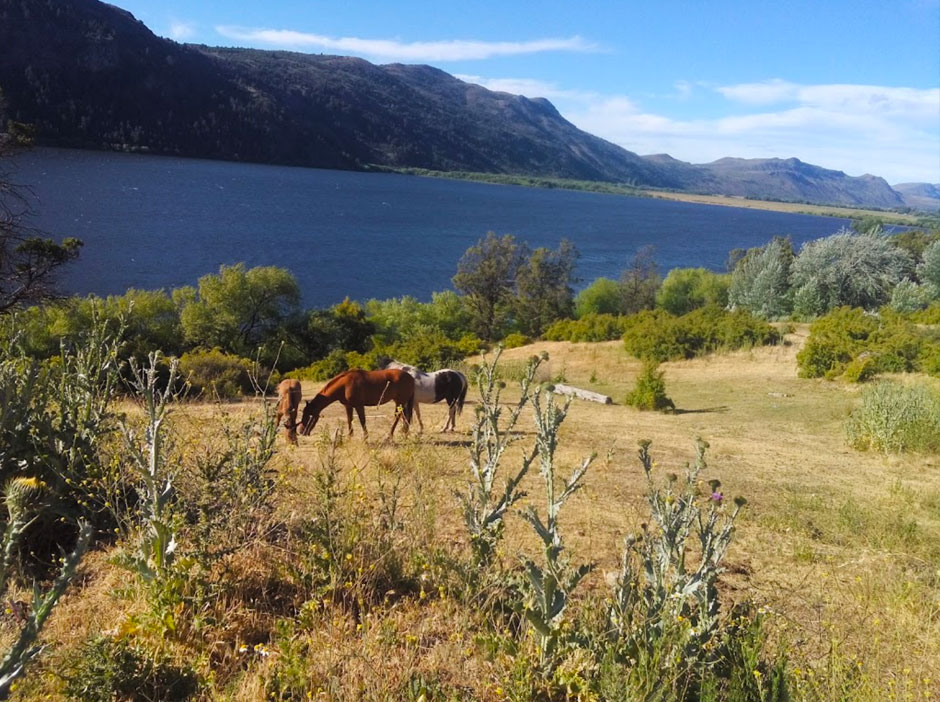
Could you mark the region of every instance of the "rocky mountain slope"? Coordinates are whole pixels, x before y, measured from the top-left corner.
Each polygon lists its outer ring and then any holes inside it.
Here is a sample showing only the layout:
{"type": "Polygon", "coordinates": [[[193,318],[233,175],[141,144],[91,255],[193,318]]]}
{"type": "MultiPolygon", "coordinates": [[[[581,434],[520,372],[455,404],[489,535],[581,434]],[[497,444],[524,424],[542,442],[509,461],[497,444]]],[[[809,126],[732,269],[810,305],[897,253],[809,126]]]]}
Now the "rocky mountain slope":
{"type": "Polygon", "coordinates": [[[513,174],[615,182],[649,187],[772,199],[887,208],[902,206],[904,201],[882,179],[869,176],[855,178],[790,159],[726,159],[698,166],[664,156],[642,157],[580,130],[563,118],[549,101],[487,90],[429,66],[392,64],[379,66],[358,58],[186,45],[159,38],[126,11],[94,0],[0,0],[0,88],[6,101],[0,117],[36,125],[39,144],[359,170],[372,165],[513,174]]]}

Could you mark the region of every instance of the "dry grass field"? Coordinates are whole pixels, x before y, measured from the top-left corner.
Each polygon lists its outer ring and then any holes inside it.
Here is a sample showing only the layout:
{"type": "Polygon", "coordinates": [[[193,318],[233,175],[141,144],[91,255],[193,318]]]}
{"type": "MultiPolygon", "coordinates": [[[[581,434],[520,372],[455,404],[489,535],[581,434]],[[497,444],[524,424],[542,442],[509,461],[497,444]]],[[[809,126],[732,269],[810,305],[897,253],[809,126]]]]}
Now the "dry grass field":
{"type": "MultiPolygon", "coordinates": [[[[673,414],[640,412],[622,404],[641,365],[616,342],[589,344],[546,342],[504,352],[501,362],[509,382],[502,398],[509,403],[518,395],[511,377],[533,353],[549,352],[538,376],[609,394],[616,404],[605,405],[575,400],[561,431],[559,455],[565,476],[586,454],[597,453],[581,491],[564,507],[560,522],[571,560],[598,564],[579,592],[579,598],[603,597],[626,536],[648,518],[645,479],[636,455],[637,440],[651,439],[657,474],[680,473],[694,457],[696,436],[710,443],[703,479],[720,478],[725,495],[747,497],[719,586],[726,603],[752,601],[766,609],[771,648],[785,650],[796,680],[792,699],[832,699],[851,682],[850,700],[930,700],[940,694],[940,457],[859,453],[846,445],[842,425],[858,394],[857,385],[797,378],[795,356],[807,332],[799,326],[783,345],[663,364],[667,390],[678,410],[673,414]]],[[[277,533],[241,551],[225,562],[227,585],[206,606],[204,628],[159,637],[145,630],[147,600],[129,573],[113,564],[112,553],[96,552],[85,562],[81,584],[61,602],[43,637],[53,645],[13,697],[20,699],[62,699],[61,663],[81,640],[100,632],[137,635],[210,676],[211,699],[437,699],[430,689],[463,690],[468,699],[520,699],[510,688],[519,675],[509,638],[482,636],[477,614],[449,594],[447,563],[467,557],[467,537],[455,493],[466,487],[469,435],[477,396],[472,389],[456,433],[440,435],[446,408],[424,406],[425,433],[384,441],[393,414],[389,405],[367,411],[371,440],[364,442],[357,421],[354,438],[339,442],[333,455],[341,486],[337,499],[346,517],[361,516],[357,543],[383,543],[386,551],[363,548],[343,555],[350,563],[348,588],[356,602],[312,598],[297,563],[311,558],[301,530],[290,526],[310,519],[325,490],[318,480],[329,454],[328,433],[345,430],[345,411],[337,404],[326,410],[315,433],[293,448],[278,438],[277,533]],[[407,593],[369,577],[389,570],[387,552],[408,553],[400,568],[413,574],[407,593]],[[272,697],[272,688],[307,691],[286,697],[272,697]],[[380,602],[364,603],[365,593],[380,593],[380,602]]],[[[519,553],[539,553],[530,526],[510,513],[501,558],[508,569],[519,564],[519,553]]],[[[175,418],[182,436],[197,437],[219,421],[217,406],[192,404],[177,410],[175,418]]],[[[519,438],[503,462],[508,473],[535,436],[530,415],[523,414],[519,438]]],[[[534,469],[525,480],[526,502],[542,506],[539,478],[534,469]]],[[[223,407],[234,417],[256,410],[250,402],[223,407]]],[[[321,384],[305,382],[304,397],[311,397],[321,384]]]]}

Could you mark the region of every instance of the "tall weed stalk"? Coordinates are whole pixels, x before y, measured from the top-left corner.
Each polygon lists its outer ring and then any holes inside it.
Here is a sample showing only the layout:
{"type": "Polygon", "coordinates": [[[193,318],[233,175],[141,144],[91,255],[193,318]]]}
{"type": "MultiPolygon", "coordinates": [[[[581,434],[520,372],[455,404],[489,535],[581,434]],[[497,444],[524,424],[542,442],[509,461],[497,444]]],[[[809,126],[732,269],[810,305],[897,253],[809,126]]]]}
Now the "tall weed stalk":
{"type": "Polygon", "coordinates": [[[463,510],[464,521],[469,533],[473,562],[476,569],[485,569],[492,561],[503,535],[504,525],[503,520],[508,510],[525,494],[519,487],[537,454],[537,447],[524,453],[519,469],[507,479],[501,490],[494,486],[504,452],[518,439],[513,432],[523,409],[532,397],[532,383],[539,365],[548,355],[530,358],[520,379],[520,397],[504,417],[506,409],[500,402],[501,391],[505,387],[497,368],[502,349],[498,347],[492,361],[485,361],[474,378],[481,396],[476,409],[470,449],[470,468],[471,478],[464,493],[458,494],[463,510]]]}
{"type": "Polygon", "coordinates": [[[535,447],[539,461],[539,471],[545,487],[546,511],[544,520],[534,506],[529,506],[522,514],[536,532],[543,545],[543,558],[541,565],[530,559],[525,560],[526,578],[523,582],[526,599],[524,610],[525,617],[538,634],[539,665],[545,673],[551,672],[555,666],[564,615],[572,594],[580,582],[593,568],[593,564],[572,565],[563,555],[564,547],[559,528],[559,516],[561,508],[574,493],[582,487],[582,480],[595,455],[589,456],[575,469],[559,491],[556,485],[557,481],[555,459],[559,429],[566,416],[571,400],[567,400],[563,407],[558,406],[551,391],[540,391],[532,397],[537,432],[535,447]]]}

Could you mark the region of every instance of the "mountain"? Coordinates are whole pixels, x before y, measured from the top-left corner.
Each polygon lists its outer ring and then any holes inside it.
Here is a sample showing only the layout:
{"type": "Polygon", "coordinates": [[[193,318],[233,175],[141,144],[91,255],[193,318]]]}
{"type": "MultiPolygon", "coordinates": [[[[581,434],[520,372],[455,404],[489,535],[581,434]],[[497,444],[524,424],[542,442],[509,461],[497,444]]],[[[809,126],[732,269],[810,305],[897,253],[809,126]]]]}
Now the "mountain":
{"type": "Polygon", "coordinates": [[[651,163],[664,170],[664,178],[677,183],[680,190],[796,202],[834,204],[846,206],[889,208],[902,207],[905,203],[884,179],[869,175],[853,177],[844,173],[805,163],[796,158],[782,159],[753,159],[725,158],[706,164],[694,164],[683,162],[663,154],[644,157],[651,163]]]}
{"type": "Polygon", "coordinates": [[[580,130],[563,118],[549,101],[487,90],[429,66],[393,64],[379,66],[358,58],[178,44],[158,37],[126,11],[94,0],[0,0],[0,85],[6,105],[0,104],[0,124],[9,119],[36,125],[39,144],[359,170],[373,165],[595,180],[705,193],[835,204],[897,207],[904,202],[880,177],[855,178],[790,159],[722,159],[711,164],[688,164],[664,155],[643,157],[580,130]]]}
{"type": "Polygon", "coordinates": [[[488,91],[427,66],[377,66],[357,58],[182,45],[157,37],[126,11],[92,0],[0,0],[0,86],[6,98],[8,118],[38,125],[40,143],[87,148],[104,148],[332,168],[360,168],[368,165],[525,174],[663,185],[657,172],[640,157],[582,131],[562,118],[548,101],[488,91]]]}
{"type": "Polygon", "coordinates": [[[899,193],[903,200],[905,205],[915,209],[931,212],[935,212],[940,211],[940,184],[918,183],[901,183],[891,186],[895,191],[899,193]]]}

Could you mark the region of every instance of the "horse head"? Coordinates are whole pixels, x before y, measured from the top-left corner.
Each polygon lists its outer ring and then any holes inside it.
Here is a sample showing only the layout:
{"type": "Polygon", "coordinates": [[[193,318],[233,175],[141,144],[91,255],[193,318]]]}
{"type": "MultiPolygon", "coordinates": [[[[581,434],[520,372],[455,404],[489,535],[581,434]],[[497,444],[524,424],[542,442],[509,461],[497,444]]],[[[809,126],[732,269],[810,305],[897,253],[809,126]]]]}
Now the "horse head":
{"type": "Polygon", "coordinates": [[[319,419],[321,410],[317,405],[315,399],[307,401],[302,412],[301,421],[298,423],[300,434],[307,437],[312,431],[319,419]]]}

